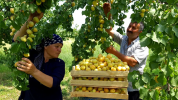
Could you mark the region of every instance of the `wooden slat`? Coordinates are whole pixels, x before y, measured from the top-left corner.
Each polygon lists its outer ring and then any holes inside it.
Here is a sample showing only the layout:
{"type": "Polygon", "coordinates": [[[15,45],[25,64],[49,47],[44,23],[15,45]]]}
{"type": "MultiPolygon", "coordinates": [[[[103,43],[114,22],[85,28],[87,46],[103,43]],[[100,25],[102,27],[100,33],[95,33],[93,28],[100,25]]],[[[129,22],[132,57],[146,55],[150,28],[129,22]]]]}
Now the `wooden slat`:
{"type": "Polygon", "coordinates": [[[122,94],[108,93],[100,93],[86,92],[71,92],[70,95],[72,97],[92,97],[101,98],[105,98],[118,99],[128,99],[128,94],[122,94]]]}
{"type": "Polygon", "coordinates": [[[96,87],[111,88],[127,87],[128,87],[128,81],[101,81],[87,80],[71,80],[71,81],[70,85],[75,86],[81,86],[96,87]]]}
{"type": "Polygon", "coordinates": [[[121,77],[119,76],[123,77],[128,76],[129,71],[78,71],[72,70],[71,72],[71,76],[78,77],[121,77]]]}

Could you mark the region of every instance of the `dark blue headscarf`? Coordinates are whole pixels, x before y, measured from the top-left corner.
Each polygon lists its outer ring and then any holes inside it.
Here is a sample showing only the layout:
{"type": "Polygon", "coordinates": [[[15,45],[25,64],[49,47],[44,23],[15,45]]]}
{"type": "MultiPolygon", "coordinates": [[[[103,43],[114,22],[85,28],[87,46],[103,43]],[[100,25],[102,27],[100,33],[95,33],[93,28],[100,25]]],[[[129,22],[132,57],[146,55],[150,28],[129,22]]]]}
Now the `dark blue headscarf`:
{"type": "Polygon", "coordinates": [[[44,46],[49,46],[49,45],[57,43],[61,43],[63,46],[63,41],[61,37],[59,35],[53,34],[53,37],[51,38],[46,38],[44,44],[44,46]]]}

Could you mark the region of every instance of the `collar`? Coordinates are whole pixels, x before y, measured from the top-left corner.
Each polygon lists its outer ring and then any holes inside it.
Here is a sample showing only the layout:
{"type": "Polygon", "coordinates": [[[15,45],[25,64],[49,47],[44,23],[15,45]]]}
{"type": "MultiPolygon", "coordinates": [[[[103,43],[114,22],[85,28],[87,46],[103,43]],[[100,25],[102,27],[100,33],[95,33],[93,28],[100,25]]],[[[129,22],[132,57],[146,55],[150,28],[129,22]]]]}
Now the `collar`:
{"type": "MultiPolygon", "coordinates": [[[[130,43],[133,44],[137,42],[138,40],[139,42],[139,35],[135,40],[130,43]]],[[[128,37],[127,35],[125,40],[128,44],[128,37]]]]}

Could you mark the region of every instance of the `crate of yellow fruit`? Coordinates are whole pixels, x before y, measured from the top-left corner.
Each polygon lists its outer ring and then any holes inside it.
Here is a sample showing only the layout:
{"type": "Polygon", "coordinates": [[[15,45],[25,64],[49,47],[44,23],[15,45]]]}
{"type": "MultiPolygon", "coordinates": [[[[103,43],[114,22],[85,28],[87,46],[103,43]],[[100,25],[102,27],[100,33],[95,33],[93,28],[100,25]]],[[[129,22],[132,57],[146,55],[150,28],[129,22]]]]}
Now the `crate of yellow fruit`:
{"type": "Polygon", "coordinates": [[[127,91],[128,83],[127,77],[130,69],[126,62],[122,62],[120,59],[112,58],[112,57],[109,53],[106,57],[100,54],[99,53],[98,57],[91,57],[88,59],[84,59],[75,66],[73,66],[73,70],[71,72],[71,76],[73,77],[70,84],[74,87],[84,87],[103,88],[103,89],[106,88],[109,90],[111,89],[111,91],[111,92],[100,91],[96,93],[101,93],[100,95],[92,94],[93,92],[86,93],[86,91],[79,91],[79,92],[75,89],[71,92],[71,96],[74,97],[96,97],[105,98],[106,92],[108,96],[106,97],[110,98],[111,97],[117,99],[127,99],[128,97],[127,91]],[[121,94],[117,91],[116,90],[122,88],[125,90],[125,94],[121,94]],[[114,90],[117,92],[113,92],[112,90],[114,90]],[[112,95],[112,96],[110,95],[111,93],[112,95]]]}
{"type": "Polygon", "coordinates": [[[71,92],[71,97],[84,97],[99,98],[103,98],[118,99],[128,99],[127,89],[125,88],[109,88],[103,87],[105,88],[101,87],[91,87],[79,86],[75,86],[73,92],[71,92]]]}

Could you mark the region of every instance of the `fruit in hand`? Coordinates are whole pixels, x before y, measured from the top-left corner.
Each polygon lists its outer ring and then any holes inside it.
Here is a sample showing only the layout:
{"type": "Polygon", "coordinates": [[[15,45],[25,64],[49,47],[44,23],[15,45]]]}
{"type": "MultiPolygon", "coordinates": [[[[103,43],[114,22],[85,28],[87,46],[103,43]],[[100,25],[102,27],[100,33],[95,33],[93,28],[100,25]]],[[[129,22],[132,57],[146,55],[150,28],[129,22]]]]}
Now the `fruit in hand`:
{"type": "Polygon", "coordinates": [[[18,62],[17,62],[13,65],[16,67],[19,67],[17,66],[18,62]]]}
{"type": "Polygon", "coordinates": [[[14,13],[14,8],[10,8],[10,11],[13,15],[14,13]]]}
{"type": "Polygon", "coordinates": [[[26,30],[27,34],[32,34],[33,32],[29,29],[26,30]]]}
{"type": "Polygon", "coordinates": [[[33,20],[34,22],[38,23],[39,21],[38,17],[34,17],[33,20]]]}

